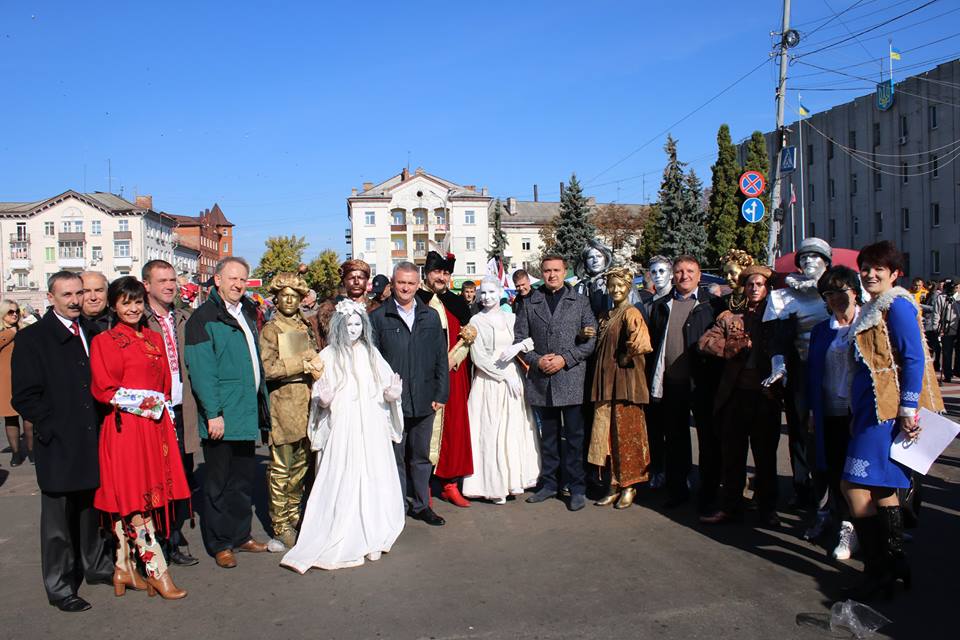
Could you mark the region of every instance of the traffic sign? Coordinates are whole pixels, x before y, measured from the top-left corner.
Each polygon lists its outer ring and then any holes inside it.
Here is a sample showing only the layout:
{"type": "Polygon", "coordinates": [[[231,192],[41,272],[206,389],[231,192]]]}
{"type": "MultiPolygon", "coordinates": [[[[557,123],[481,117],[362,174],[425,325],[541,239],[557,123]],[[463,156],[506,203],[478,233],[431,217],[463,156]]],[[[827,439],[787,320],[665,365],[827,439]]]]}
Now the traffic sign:
{"type": "Polygon", "coordinates": [[[744,219],[749,223],[757,223],[764,217],[765,211],[765,207],[762,201],[757,198],[747,198],[744,202],[741,208],[741,213],[744,219]]]}
{"type": "Polygon", "coordinates": [[[796,146],[787,146],[781,150],[780,174],[787,174],[793,172],[796,168],[796,146]]]}
{"type": "Polygon", "coordinates": [[[251,288],[262,287],[263,283],[262,284],[262,279],[258,278],[252,278],[247,280],[246,286],[251,288]]]}
{"type": "Polygon", "coordinates": [[[746,197],[753,197],[761,195],[765,188],[765,182],[763,177],[758,171],[747,171],[740,176],[739,183],[740,190],[746,197]]]}

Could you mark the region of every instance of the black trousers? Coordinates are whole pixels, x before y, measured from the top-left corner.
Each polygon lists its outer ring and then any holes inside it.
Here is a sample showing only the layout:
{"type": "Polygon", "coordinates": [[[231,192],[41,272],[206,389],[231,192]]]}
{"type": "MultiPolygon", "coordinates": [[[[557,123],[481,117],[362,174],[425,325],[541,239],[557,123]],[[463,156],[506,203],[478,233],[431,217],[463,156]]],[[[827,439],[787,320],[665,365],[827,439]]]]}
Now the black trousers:
{"type": "Polygon", "coordinates": [[[698,460],[699,484],[697,500],[700,511],[706,512],[716,500],[719,494],[722,475],[722,455],[721,430],[714,414],[714,405],[716,390],[712,388],[698,387],[693,392],[693,402],[692,406],[698,444],[698,460]]]}
{"type": "Polygon", "coordinates": [[[567,487],[572,495],[585,494],[584,447],[584,430],[583,409],[581,404],[555,407],[533,407],[540,419],[541,433],[540,451],[541,455],[541,471],[538,484],[540,488],[555,492],[562,486],[567,487]]]}
{"type": "Polygon", "coordinates": [[[780,406],[778,401],[763,391],[755,390],[735,390],[734,394],[724,407],[722,413],[723,479],[723,510],[729,513],[740,513],[743,507],[743,491],[745,486],[748,445],[753,454],[755,467],[754,486],[755,499],[761,512],[775,512],[778,493],[777,480],[777,450],[780,437],[780,406]]]}
{"type": "Polygon", "coordinates": [[[788,434],[789,455],[793,478],[793,485],[796,496],[802,500],[809,498],[812,492],[811,472],[808,460],[808,451],[811,438],[809,434],[809,406],[806,386],[807,364],[798,360],[789,372],[784,404],[788,434]]]}
{"type": "MultiPolygon", "coordinates": [[[[167,553],[174,548],[188,545],[188,543],[182,533],[182,528],[190,517],[190,502],[185,500],[179,500],[174,503],[172,509],[172,522],[168,525],[169,536],[164,542],[165,552],[167,553]]],[[[195,485],[193,474],[193,454],[186,454],[184,447],[184,430],[182,404],[174,408],[174,422],[180,455],[187,481],[192,493],[195,485]]]]}
{"type": "Polygon", "coordinates": [[[957,362],[960,358],[956,358],[955,348],[957,335],[945,335],[941,337],[942,361],[941,370],[944,381],[950,381],[955,373],[957,373],[957,362]]]}
{"type": "Polygon", "coordinates": [[[824,442],[824,457],[827,469],[825,473],[829,494],[829,507],[834,516],[841,520],[850,520],[851,516],[848,505],[841,489],[842,475],[846,459],[847,448],[850,440],[850,430],[851,416],[824,416],[823,420],[824,442]]]}
{"type": "Polygon", "coordinates": [[[404,418],[404,431],[401,443],[394,443],[394,450],[401,486],[402,497],[410,503],[409,512],[417,513],[429,507],[429,488],[432,466],[429,457],[435,412],[425,416],[404,418]]]}
{"type": "Polygon", "coordinates": [[[941,368],[940,362],[941,350],[939,332],[935,330],[930,331],[925,331],[925,335],[927,342],[933,361],[934,369],[939,372],[941,368]]]}
{"type": "Polygon", "coordinates": [[[84,578],[89,582],[96,580],[112,579],[114,564],[109,548],[99,530],[99,513],[93,506],[94,490],[59,493],[41,492],[41,563],[44,586],[51,604],[75,594],[84,578]]]}
{"type": "Polygon", "coordinates": [[[205,462],[204,471],[202,529],[208,550],[214,555],[223,550],[234,549],[251,538],[252,512],[252,486],[255,473],[255,441],[208,440],[202,441],[205,462]]]}
{"type": "Polygon", "coordinates": [[[665,470],[665,440],[664,419],[661,402],[651,402],[645,409],[650,455],[650,473],[663,473],[665,470]]]}
{"type": "Polygon", "coordinates": [[[676,384],[665,381],[663,385],[663,396],[657,410],[664,436],[666,485],[670,499],[684,499],[690,495],[687,482],[692,466],[692,446],[689,432],[692,398],[692,394],[689,383],[676,384]]]}

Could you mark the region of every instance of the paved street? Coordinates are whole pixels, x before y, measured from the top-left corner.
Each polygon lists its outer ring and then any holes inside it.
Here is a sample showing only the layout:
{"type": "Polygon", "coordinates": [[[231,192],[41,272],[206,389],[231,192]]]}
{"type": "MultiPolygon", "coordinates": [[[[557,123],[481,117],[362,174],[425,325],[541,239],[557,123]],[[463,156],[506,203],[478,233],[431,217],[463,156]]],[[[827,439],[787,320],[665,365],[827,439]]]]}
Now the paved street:
{"type": "MultiPolygon", "coordinates": [[[[705,638],[768,639],[837,637],[822,628],[837,588],[855,573],[830,561],[825,549],[799,539],[804,524],[796,513],[781,512],[785,524],[778,531],[733,527],[706,529],[697,523],[691,507],[672,514],[653,508],[663,500],[658,494],[641,493],[640,505],[623,512],[589,506],[582,512],[569,514],[558,500],[532,506],[517,500],[502,506],[480,503],[465,511],[440,502],[436,510],[448,520],[448,526],[436,529],[410,520],[392,553],[361,568],[299,576],[278,566],[278,555],[239,555],[239,568],[222,571],[206,555],[197,567],[173,569],[176,582],[191,592],[186,601],[170,602],[133,592],[116,599],[109,586],[82,587],[81,594],[94,605],[86,614],[61,614],[46,604],[39,569],[39,502],[32,468],[28,464],[11,470],[4,455],[0,478],[0,638],[291,638],[705,638]]],[[[955,638],[955,578],[960,572],[956,543],[960,529],[960,445],[955,441],[925,481],[922,523],[908,549],[914,566],[914,592],[877,606],[895,622],[885,632],[891,638],[955,638]]],[[[781,481],[786,482],[785,438],[781,447],[781,481]]],[[[265,519],[262,481],[256,516],[265,519]]],[[[955,419],[960,409],[954,389],[949,402],[955,419]]],[[[199,530],[187,532],[199,556],[199,530]]],[[[256,534],[266,539],[260,522],[255,522],[256,534]]],[[[260,474],[267,460],[261,455],[260,474]]]]}

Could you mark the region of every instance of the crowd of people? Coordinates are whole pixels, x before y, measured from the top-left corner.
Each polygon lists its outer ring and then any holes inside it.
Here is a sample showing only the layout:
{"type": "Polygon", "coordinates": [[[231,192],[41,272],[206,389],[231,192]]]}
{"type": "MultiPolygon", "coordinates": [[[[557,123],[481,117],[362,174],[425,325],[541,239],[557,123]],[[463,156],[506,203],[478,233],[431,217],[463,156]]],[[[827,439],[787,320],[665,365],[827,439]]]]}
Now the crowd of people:
{"type": "Polygon", "coordinates": [[[661,508],[674,509],[694,499],[703,526],[742,522],[754,510],[761,526],[779,525],[777,461],[781,411],[786,413],[795,506],[818,506],[814,528],[833,522],[834,556],[843,560],[860,549],[865,574],[851,593],[862,600],[910,583],[897,490],[911,487],[911,472],[888,456],[898,431],[915,440],[920,434],[917,409],[944,410],[925,335],[935,332],[944,354],[952,353],[959,310],[952,289],[933,299],[895,286],[904,269],[901,252],[885,241],[860,250],[857,271],[832,264],[831,247],[818,238],[807,238],[782,289],[773,287],[776,274],[737,249],[722,258],[729,291],[720,295],[701,285],[701,267],[695,256],[653,257],[648,265],[649,286],[638,292],[633,275],[596,242],[584,247],[579,285],[567,284],[568,262],[558,255],[543,255],[538,288],[527,271],[515,272],[512,301],[495,276],[451,292],[455,256],[430,252],[423,267],[400,261],[389,280],[358,259],[343,262],[341,295],[320,302],[298,272],[278,273],[267,286],[275,311],[265,318],[246,294],[249,265],[239,257],[219,262],[205,301],[192,311],[177,304],[176,270],[163,260],[147,262],[139,280],[129,275],[108,283],[99,273],[56,272],[48,281],[49,310],[34,326],[20,328],[15,303],[4,302],[0,354],[8,437],[19,444],[19,414],[41,491],[41,558],[48,601],[65,612],[91,607],[77,592],[82,580],[174,599],[187,596],[173,581],[169,566],[197,564],[182,530],[198,508],[204,547],[220,568],[236,567],[238,552],[282,554],[280,564],[297,572],[358,566],[390,551],[409,519],[436,527],[446,522],[433,508],[436,499],[467,509],[477,500],[499,505],[528,492],[527,504],[561,498],[571,512],[585,508],[589,491],[598,507],[630,508],[644,483],[665,493],[661,508]],[[257,440],[270,446],[267,485],[272,538],[263,542],[251,534],[257,440]],[[748,450],[754,454],[753,497],[745,498],[748,450]],[[203,453],[202,487],[194,479],[194,453],[203,453]],[[698,441],[697,477],[693,477],[692,425],[698,441]],[[100,526],[112,532],[110,545],[97,533],[100,526]]]}

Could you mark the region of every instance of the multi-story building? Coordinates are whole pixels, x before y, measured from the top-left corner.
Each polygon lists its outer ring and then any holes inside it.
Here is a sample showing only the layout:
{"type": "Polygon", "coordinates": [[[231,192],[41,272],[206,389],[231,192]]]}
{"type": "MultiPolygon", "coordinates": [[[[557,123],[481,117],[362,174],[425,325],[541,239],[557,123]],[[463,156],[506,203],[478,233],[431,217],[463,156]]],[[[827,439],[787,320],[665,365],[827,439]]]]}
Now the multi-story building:
{"type": "Polygon", "coordinates": [[[82,271],[87,270],[101,271],[110,279],[132,274],[138,276],[141,262],[156,258],[172,261],[174,248],[173,221],[171,217],[153,210],[151,196],[138,196],[134,204],[114,194],[99,192],[84,194],[70,190],[54,197],[33,202],[14,202],[0,203],[0,237],[6,241],[7,250],[0,253],[3,296],[10,295],[43,309],[47,277],[60,270],[82,271]]]}
{"type": "Polygon", "coordinates": [[[427,173],[419,168],[412,174],[407,169],[379,184],[365,183],[362,190],[354,189],[347,201],[348,216],[352,225],[347,231],[353,255],[370,263],[373,273],[391,274],[393,265],[402,261],[411,261],[422,266],[428,250],[445,248],[456,255],[455,279],[477,278],[484,274],[489,240],[488,211],[492,199],[484,189],[478,191],[474,185],[460,185],[427,173]]]}
{"type": "MultiPolygon", "coordinates": [[[[797,122],[790,126],[790,144],[798,147],[797,161],[802,167],[802,183],[799,168],[786,179],[783,192],[789,196],[792,182],[798,201],[802,198],[806,234],[800,228],[800,202],[794,205],[796,243],[803,235],[821,237],[836,246],[856,249],[882,239],[893,241],[906,255],[908,276],[940,278],[960,274],[960,163],[956,163],[960,150],[960,60],[955,60],[895,83],[893,106],[886,110],[879,110],[875,93],[809,116],[803,121],[802,146],[797,122]]],[[[792,251],[791,216],[786,214],[781,244],[784,253],[792,251]]],[[[765,134],[771,159],[775,157],[778,136],[773,132],[765,134]]],[[[746,144],[740,144],[741,161],[745,158],[746,144]]]]}
{"type": "Polygon", "coordinates": [[[233,255],[233,229],[235,225],[226,218],[219,206],[216,202],[211,209],[205,209],[196,216],[169,214],[175,221],[178,244],[194,250],[198,253],[197,266],[195,270],[197,282],[202,283],[212,277],[217,263],[221,258],[233,255]]]}
{"type": "Polygon", "coordinates": [[[199,251],[190,247],[178,244],[174,247],[172,263],[178,275],[178,278],[186,282],[195,282],[199,276],[198,272],[200,255],[199,251]]]}

